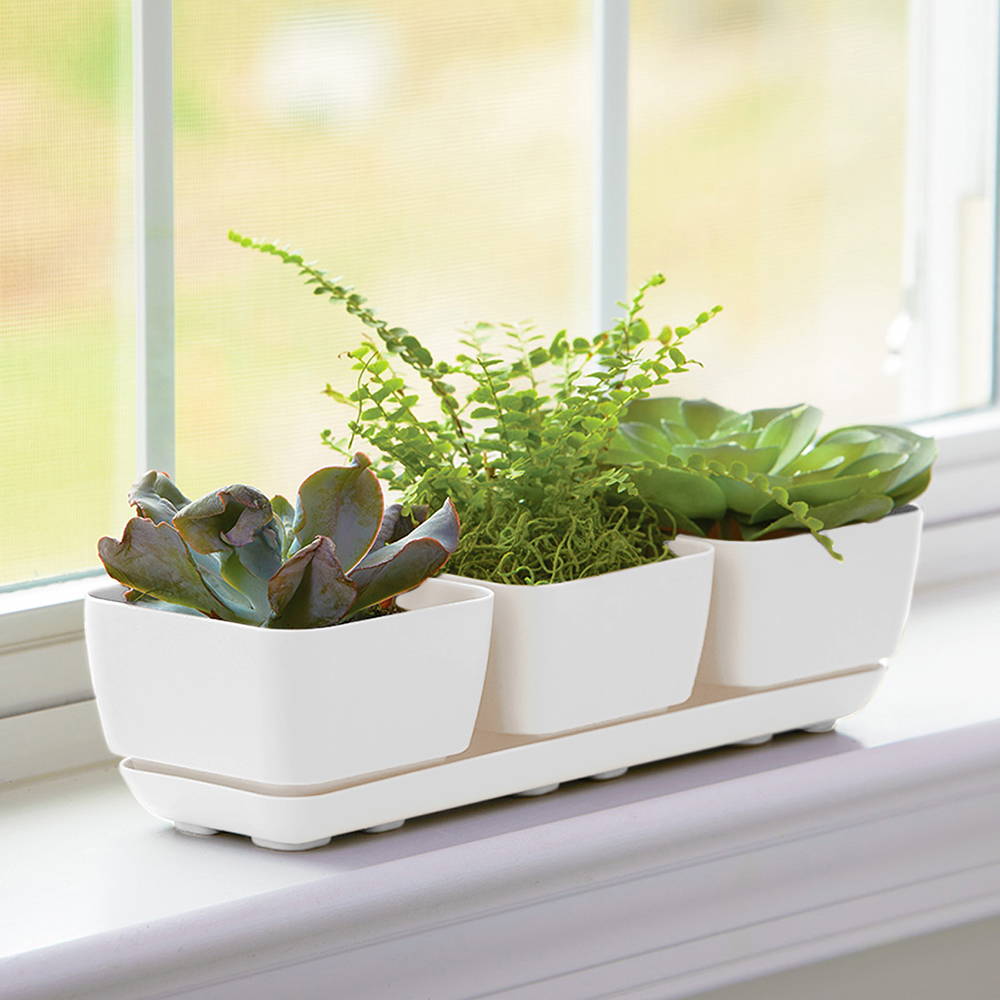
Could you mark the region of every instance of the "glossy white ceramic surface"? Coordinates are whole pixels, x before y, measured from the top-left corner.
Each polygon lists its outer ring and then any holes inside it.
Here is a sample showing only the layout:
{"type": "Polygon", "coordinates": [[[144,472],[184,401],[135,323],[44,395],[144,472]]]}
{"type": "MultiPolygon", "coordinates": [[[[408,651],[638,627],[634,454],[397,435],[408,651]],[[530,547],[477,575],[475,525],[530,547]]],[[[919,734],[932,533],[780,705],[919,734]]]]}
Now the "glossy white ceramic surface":
{"type": "Polygon", "coordinates": [[[569,582],[532,586],[515,586],[451,576],[445,578],[484,586],[495,594],[493,634],[479,729],[523,735],[552,734],[660,710],[684,702],[692,691],[707,619],[714,551],[702,540],[681,537],[670,544],[678,558],[569,582]]]}
{"type": "Polygon", "coordinates": [[[259,843],[318,846],[329,837],[531,789],[540,788],[633,765],[751,739],[850,715],[869,701],[885,673],[883,666],[874,665],[852,674],[765,692],[751,693],[708,687],[698,688],[689,704],[663,713],[549,738],[527,741],[515,737],[478,732],[466,753],[447,761],[399,773],[354,781],[334,788],[310,788],[307,794],[292,794],[292,790],[214,780],[211,775],[178,774],[125,760],[119,770],[135,796],[151,813],[172,822],[247,835],[259,843]]]}
{"type": "Polygon", "coordinates": [[[123,603],[120,586],[100,589],[86,598],[85,623],[90,670],[108,748],[118,755],[251,781],[291,786],[329,782],[460,753],[468,746],[480,700],[488,650],[493,596],[485,588],[434,579],[398,599],[406,613],[319,629],[293,630],[263,629],[123,603]]]}
{"type": "Polygon", "coordinates": [[[844,560],[834,560],[816,540],[805,534],[755,542],[705,540],[715,551],[711,607],[698,678],[706,683],[753,688],[765,688],[839,672],[890,657],[896,649],[909,611],[919,550],[922,511],[911,507],[874,523],[844,526],[828,533],[844,560]]]}

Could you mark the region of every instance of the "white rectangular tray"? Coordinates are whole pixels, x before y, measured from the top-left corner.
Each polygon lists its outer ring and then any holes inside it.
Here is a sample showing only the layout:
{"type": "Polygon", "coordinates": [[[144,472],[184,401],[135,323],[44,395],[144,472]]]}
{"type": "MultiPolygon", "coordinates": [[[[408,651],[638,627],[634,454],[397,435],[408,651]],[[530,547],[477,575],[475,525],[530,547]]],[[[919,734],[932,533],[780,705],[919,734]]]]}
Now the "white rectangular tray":
{"type": "Polygon", "coordinates": [[[796,729],[824,732],[832,729],[836,720],[857,711],[869,701],[885,673],[885,664],[875,664],[844,674],[763,691],[698,685],[689,701],[665,712],[565,734],[539,738],[477,732],[469,749],[462,754],[410,769],[371,775],[342,784],[306,787],[262,785],[177,769],[131,758],[121,761],[120,772],[135,797],[150,812],[174,824],[183,833],[206,835],[224,831],[250,836],[256,845],[279,850],[302,850],[324,845],[334,836],[360,830],[380,832],[400,826],[408,818],[514,794],[545,794],[564,782],[586,777],[616,778],[631,766],[731,744],[766,742],[773,734],[796,729]]]}

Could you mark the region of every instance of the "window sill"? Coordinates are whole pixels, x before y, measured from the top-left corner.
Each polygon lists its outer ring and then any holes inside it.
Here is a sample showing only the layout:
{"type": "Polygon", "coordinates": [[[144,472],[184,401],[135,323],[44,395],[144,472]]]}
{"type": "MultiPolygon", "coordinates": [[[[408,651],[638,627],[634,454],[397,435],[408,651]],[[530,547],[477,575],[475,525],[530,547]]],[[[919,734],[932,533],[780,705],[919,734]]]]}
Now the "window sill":
{"type": "MultiPolygon", "coordinates": [[[[0,593],[0,719],[73,703],[92,697],[83,641],[83,598],[101,579],[102,575],[96,573],[75,579],[0,593]]],[[[3,753],[0,751],[0,763],[5,763],[3,753]]]]}
{"type": "Polygon", "coordinates": [[[920,591],[903,646],[874,702],[830,735],[786,735],[763,747],[714,751],[637,769],[613,783],[576,782],[547,799],[499,801],[418,820],[387,836],[343,836],[330,848],[298,856],[271,855],[234,836],[199,842],[178,836],[138,808],[108,764],[8,786],[0,795],[0,850],[9,863],[2,879],[6,914],[18,917],[0,923],[0,996],[21,998],[162,996],[188,989],[206,1000],[262,995],[327,996],[333,980],[343,996],[582,996],[677,997],[1000,912],[1000,678],[989,668],[1000,637],[1000,578],[984,578],[920,591]]]}

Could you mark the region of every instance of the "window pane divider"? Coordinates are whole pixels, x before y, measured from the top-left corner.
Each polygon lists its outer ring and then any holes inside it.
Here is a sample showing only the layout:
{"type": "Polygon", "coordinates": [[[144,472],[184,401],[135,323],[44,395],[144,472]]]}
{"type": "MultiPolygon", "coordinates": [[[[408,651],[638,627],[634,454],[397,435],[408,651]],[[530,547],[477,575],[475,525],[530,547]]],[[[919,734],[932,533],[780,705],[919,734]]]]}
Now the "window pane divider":
{"type": "Polygon", "coordinates": [[[628,287],[628,211],[629,135],[628,112],[629,44],[629,0],[593,0],[594,155],[593,189],[593,292],[592,313],[595,330],[608,329],[618,317],[618,303],[626,298],[628,287]]]}
{"type": "Polygon", "coordinates": [[[175,470],[174,267],[172,24],[172,0],[133,0],[133,66],[137,272],[136,383],[136,464],[140,472],[153,467],[173,475],[175,470]]]}

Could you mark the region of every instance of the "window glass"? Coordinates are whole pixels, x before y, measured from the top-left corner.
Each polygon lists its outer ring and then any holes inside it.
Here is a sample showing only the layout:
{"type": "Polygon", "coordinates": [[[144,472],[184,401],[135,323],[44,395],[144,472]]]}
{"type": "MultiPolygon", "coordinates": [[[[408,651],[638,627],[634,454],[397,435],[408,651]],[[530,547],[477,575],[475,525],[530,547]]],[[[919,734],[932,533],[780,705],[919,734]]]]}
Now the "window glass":
{"type": "Polygon", "coordinates": [[[964,5],[856,0],[637,0],[632,5],[631,123],[631,266],[634,279],[658,269],[665,272],[683,313],[720,300],[727,311],[689,346],[707,368],[676,385],[684,395],[706,395],[737,408],[809,401],[825,409],[830,422],[910,419],[983,405],[991,395],[991,199],[982,163],[988,144],[989,80],[979,78],[993,44],[964,5]],[[925,82],[947,95],[973,142],[950,131],[938,140],[927,131],[950,125],[925,101],[907,104],[913,53],[949,44],[958,61],[944,72],[938,62],[925,82]],[[926,267],[907,294],[907,255],[917,252],[926,267]],[[935,214],[931,236],[910,229],[929,207],[935,214]],[[954,189],[933,186],[949,171],[965,171],[954,189]],[[917,174],[927,153],[935,156],[931,178],[917,174]],[[955,234],[945,254],[941,234],[955,234]]]}
{"type": "Polygon", "coordinates": [[[292,491],[313,468],[339,460],[318,438],[322,428],[343,426],[350,413],[320,394],[326,382],[350,389],[349,363],[340,356],[361,339],[358,323],[303,289],[292,269],[226,242],[227,229],[291,244],[358,287],[385,319],[408,328],[440,351],[455,348],[456,329],[467,322],[535,320],[548,330],[587,325],[590,296],[590,8],[584,0],[509,3],[311,2],[258,0],[233,5],[174,0],[175,44],[178,481],[186,491],[200,491],[237,478],[269,491],[292,491]]]}
{"type": "MultiPolygon", "coordinates": [[[[591,294],[592,43],[589,0],[415,4],[402,0],[242,0],[238,5],[174,0],[178,481],[191,495],[238,479],[288,493],[315,467],[338,459],[319,443],[321,429],[342,427],[349,414],[320,393],[325,383],[351,387],[345,351],[359,342],[356,322],[304,290],[292,270],[227,242],[229,228],[289,243],[357,285],[387,320],[408,326],[438,352],[454,349],[458,327],[476,320],[536,320],[543,330],[588,329],[591,294]]],[[[988,0],[954,6],[935,0],[632,0],[630,67],[630,267],[632,284],[661,269],[671,282],[652,307],[673,320],[720,301],[727,311],[691,343],[707,368],[678,380],[676,390],[741,407],[808,400],[826,409],[829,422],[912,419],[983,406],[994,392],[992,155],[995,117],[995,10],[988,0]]],[[[0,0],[0,171],[4,210],[0,231],[0,498],[7,512],[0,587],[93,568],[97,536],[118,532],[128,512],[123,495],[134,474],[134,271],[129,8],[128,0],[0,0]]]]}
{"type": "Polygon", "coordinates": [[[134,470],[133,280],[129,7],[123,0],[4,0],[0,5],[0,178],[3,209],[0,224],[0,507],[4,512],[0,558],[0,586],[89,569],[96,564],[96,539],[119,529],[127,511],[122,484],[130,481],[134,470]]]}

